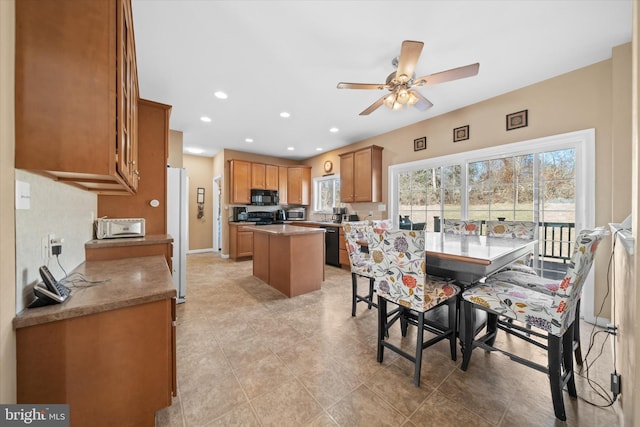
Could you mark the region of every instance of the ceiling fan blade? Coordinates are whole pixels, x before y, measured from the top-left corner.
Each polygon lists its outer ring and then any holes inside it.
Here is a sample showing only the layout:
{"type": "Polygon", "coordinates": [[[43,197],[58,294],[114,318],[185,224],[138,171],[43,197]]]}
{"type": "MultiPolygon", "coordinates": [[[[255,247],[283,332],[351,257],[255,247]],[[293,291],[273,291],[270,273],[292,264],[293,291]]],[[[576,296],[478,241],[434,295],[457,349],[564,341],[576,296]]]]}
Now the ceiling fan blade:
{"type": "Polygon", "coordinates": [[[381,106],[382,106],[385,99],[388,95],[389,94],[387,94],[377,100],[371,105],[361,112],[359,115],[368,115],[374,111],[381,106]]]}
{"type": "Polygon", "coordinates": [[[337,86],[338,89],[377,89],[379,90],[387,88],[385,84],[372,84],[358,83],[354,83],[340,82],[337,86]]]}
{"type": "Polygon", "coordinates": [[[455,80],[469,77],[477,75],[479,70],[479,63],[478,63],[456,68],[426,76],[418,78],[413,82],[413,86],[419,86],[423,87],[455,80]]]}
{"type": "Polygon", "coordinates": [[[412,93],[418,100],[413,106],[420,111],[425,111],[433,106],[433,104],[426,98],[418,92],[411,89],[410,93],[412,93]]]}
{"type": "Polygon", "coordinates": [[[403,75],[407,77],[402,83],[409,81],[412,77],[424,44],[423,42],[407,40],[404,40],[402,44],[400,56],[399,57],[396,75],[398,79],[401,79],[403,75]]]}

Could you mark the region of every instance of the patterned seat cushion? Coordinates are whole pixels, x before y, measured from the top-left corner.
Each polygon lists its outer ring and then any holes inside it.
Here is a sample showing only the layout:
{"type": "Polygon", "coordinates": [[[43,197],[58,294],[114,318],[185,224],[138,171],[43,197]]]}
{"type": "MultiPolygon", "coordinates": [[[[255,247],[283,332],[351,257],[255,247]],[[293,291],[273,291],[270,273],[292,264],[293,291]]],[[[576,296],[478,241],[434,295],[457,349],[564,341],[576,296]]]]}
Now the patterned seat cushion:
{"type": "Polygon", "coordinates": [[[416,311],[426,311],[448,299],[456,296],[461,290],[443,278],[426,275],[426,269],[424,243],[424,232],[420,230],[406,230],[388,231],[370,228],[369,246],[372,262],[372,269],[375,279],[378,294],[388,300],[416,311]]]}
{"type": "MultiPolygon", "coordinates": [[[[486,235],[489,237],[495,237],[509,239],[517,239],[534,240],[536,233],[536,223],[527,221],[500,221],[490,220],[486,222],[486,235]]],[[[532,254],[528,254],[505,267],[502,271],[508,270],[531,274],[537,274],[536,270],[529,266],[531,260],[532,254]]]]}

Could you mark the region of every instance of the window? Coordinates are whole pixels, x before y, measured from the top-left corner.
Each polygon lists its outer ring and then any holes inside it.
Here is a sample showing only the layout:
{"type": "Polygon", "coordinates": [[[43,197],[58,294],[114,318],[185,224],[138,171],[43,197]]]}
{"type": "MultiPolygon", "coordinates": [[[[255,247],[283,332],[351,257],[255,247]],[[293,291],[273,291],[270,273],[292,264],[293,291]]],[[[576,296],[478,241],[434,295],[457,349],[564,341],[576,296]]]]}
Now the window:
{"type": "MultiPolygon", "coordinates": [[[[565,134],[392,166],[389,173],[389,201],[391,218],[399,218],[401,228],[436,230],[442,218],[454,218],[484,220],[512,220],[533,221],[539,224],[537,240],[539,244],[535,254],[535,266],[542,276],[552,278],[562,277],[572,250],[576,234],[581,229],[593,227],[595,220],[595,131],[590,129],[565,134]]],[[[593,298],[593,286],[591,278],[584,287],[585,310],[591,310],[593,298]]],[[[591,314],[585,311],[585,318],[591,314]]]]}
{"type": "Polygon", "coordinates": [[[331,176],[314,178],[314,212],[325,213],[332,213],[333,207],[337,207],[340,202],[340,181],[339,176],[333,175],[331,176]]]}

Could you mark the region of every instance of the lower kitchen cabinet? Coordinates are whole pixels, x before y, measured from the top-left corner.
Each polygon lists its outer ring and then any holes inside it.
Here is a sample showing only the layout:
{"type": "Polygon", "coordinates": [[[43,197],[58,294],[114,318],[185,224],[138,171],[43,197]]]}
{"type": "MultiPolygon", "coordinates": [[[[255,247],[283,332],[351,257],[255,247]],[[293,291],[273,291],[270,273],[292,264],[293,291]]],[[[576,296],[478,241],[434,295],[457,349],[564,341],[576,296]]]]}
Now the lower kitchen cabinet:
{"type": "MultiPolygon", "coordinates": [[[[233,259],[248,257],[253,257],[253,231],[247,229],[248,224],[243,224],[229,223],[229,246],[230,258],[233,259]]],[[[252,222],[250,225],[254,225],[252,222]]]]}
{"type": "Polygon", "coordinates": [[[13,323],[16,333],[17,387],[17,403],[32,404],[69,404],[71,426],[143,426],[154,427],[156,411],[172,404],[172,396],[176,396],[176,293],[170,273],[163,256],[146,257],[101,261],[87,261],[72,272],[84,275],[88,280],[104,282],[89,287],[73,290],[71,296],[64,303],[25,310],[17,315],[13,323]]]}
{"type": "Polygon", "coordinates": [[[344,231],[343,227],[340,227],[339,234],[340,238],[339,239],[339,260],[342,268],[345,269],[350,270],[350,262],[347,250],[346,249],[346,243],[345,238],[344,231]]]}

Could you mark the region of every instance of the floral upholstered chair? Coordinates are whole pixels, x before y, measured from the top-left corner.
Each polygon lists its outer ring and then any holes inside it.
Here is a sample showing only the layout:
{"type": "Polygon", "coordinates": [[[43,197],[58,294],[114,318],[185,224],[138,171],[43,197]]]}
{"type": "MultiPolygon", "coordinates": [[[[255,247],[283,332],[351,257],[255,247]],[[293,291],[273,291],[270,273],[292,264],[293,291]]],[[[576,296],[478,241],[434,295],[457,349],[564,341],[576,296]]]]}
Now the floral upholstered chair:
{"type": "Polygon", "coordinates": [[[473,235],[478,236],[480,233],[481,225],[481,221],[471,220],[449,219],[444,219],[443,222],[444,226],[442,227],[442,231],[446,233],[451,233],[459,235],[473,235]]]}
{"type": "Polygon", "coordinates": [[[449,339],[452,360],[456,360],[457,296],[461,289],[444,279],[427,275],[424,242],[424,230],[406,230],[388,231],[369,227],[369,247],[378,298],[378,341],[377,360],[382,364],[385,347],[390,349],[415,363],[414,378],[414,385],[419,387],[422,356],[422,351],[427,347],[443,339],[449,339]],[[406,335],[407,324],[417,326],[415,355],[409,354],[385,339],[389,328],[398,318],[401,322],[402,336],[406,335]],[[425,312],[446,305],[448,310],[448,324],[444,325],[425,319],[425,312]],[[389,318],[387,310],[387,301],[401,306],[396,317],[389,318]],[[424,330],[435,333],[435,337],[424,342],[424,330]]]}
{"type": "Polygon", "coordinates": [[[374,279],[371,270],[371,262],[369,253],[362,251],[361,243],[366,242],[368,237],[366,232],[366,228],[371,226],[370,221],[357,221],[353,222],[343,222],[346,249],[348,254],[351,268],[352,282],[352,316],[356,316],[356,307],[358,302],[365,302],[369,308],[378,306],[373,302],[374,284],[374,279]],[[366,295],[358,295],[358,277],[362,277],[368,279],[369,283],[369,293],[366,295]]]}
{"type": "MultiPolygon", "coordinates": [[[[486,236],[509,239],[535,240],[536,236],[536,223],[525,221],[498,221],[490,220],[486,222],[486,236]]],[[[531,267],[531,260],[532,254],[528,254],[505,267],[500,271],[510,270],[530,274],[537,274],[535,270],[531,267]]]]}
{"type": "Polygon", "coordinates": [[[591,268],[598,244],[608,234],[602,227],[592,230],[583,230],[577,236],[572,257],[565,277],[557,283],[534,275],[520,274],[521,283],[505,280],[510,276],[516,276],[515,272],[506,271],[490,277],[482,284],[464,291],[462,295],[465,324],[462,370],[467,370],[473,348],[479,347],[489,351],[499,351],[509,356],[515,361],[548,374],[555,415],[560,420],[566,420],[562,391],[565,383],[570,396],[576,397],[576,389],[573,374],[573,362],[572,351],[576,313],[582,288],[591,268]],[[543,340],[546,344],[535,343],[547,351],[547,366],[543,366],[520,356],[515,356],[504,350],[493,346],[498,328],[512,335],[534,344],[527,334],[533,335],[543,340]],[[488,312],[486,335],[478,338],[474,337],[471,316],[473,308],[488,312]],[[528,329],[507,320],[516,320],[532,327],[528,329]]]}

